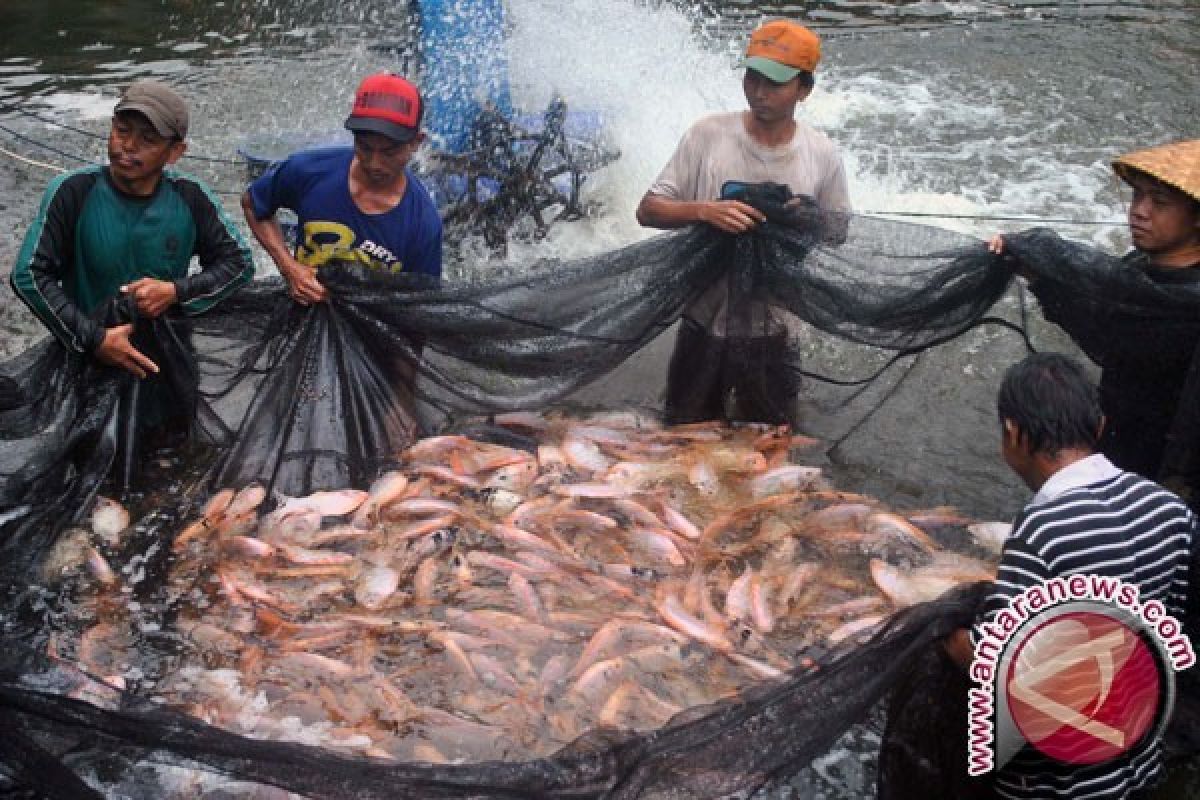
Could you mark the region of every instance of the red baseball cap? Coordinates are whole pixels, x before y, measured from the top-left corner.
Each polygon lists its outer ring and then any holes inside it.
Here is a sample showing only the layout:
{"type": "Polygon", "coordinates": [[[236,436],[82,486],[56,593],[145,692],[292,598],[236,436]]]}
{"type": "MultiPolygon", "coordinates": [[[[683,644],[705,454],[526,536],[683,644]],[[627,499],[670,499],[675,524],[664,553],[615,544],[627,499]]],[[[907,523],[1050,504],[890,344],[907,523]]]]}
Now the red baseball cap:
{"type": "Polygon", "coordinates": [[[409,142],[417,136],[423,112],[423,102],[416,86],[401,76],[390,73],[380,73],[366,77],[357,89],[352,111],[344,126],[351,131],[379,133],[399,142],[409,142]]]}

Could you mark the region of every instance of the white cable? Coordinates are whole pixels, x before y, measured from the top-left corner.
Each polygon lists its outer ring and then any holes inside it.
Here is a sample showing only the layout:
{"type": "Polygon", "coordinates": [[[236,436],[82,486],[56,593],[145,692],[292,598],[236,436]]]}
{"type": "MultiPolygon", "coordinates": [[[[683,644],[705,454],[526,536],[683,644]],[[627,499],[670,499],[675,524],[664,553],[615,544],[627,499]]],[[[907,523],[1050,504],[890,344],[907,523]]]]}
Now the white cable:
{"type": "Polygon", "coordinates": [[[51,164],[30,159],[8,150],[0,145],[0,153],[16,160],[46,169],[61,173],[67,171],[67,169],[51,164]]]}

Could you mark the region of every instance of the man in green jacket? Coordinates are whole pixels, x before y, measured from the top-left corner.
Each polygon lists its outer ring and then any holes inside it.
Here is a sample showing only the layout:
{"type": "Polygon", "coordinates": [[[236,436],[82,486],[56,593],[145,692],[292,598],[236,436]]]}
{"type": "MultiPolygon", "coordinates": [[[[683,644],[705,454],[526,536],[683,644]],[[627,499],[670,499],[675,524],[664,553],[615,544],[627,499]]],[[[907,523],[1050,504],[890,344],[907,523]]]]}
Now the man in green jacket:
{"type": "Polygon", "coordinates": [[[186,150],[188,111],[183,99],[165,84],[142,80],[131,85],[115,108],[108,143],[109,166],[89,166],[57,177],[48,188],[10,276],[14,291],[69,351],[91,355],[103,363],[127,370],[142,379],[160,368],[130,342],[132,323],[106,327],[91,316],[103,302],[122,292],[130,297],[141,317],[154,318],[177,306],[187,315],[206,311],[253,276],[253,260],[247,244],[209,189],[196,179],[165,170],[180,159],[186,150]],[[191,257],[199,256],[200,272],[189,275],[191,257]]]}
{"type": "MultiPolygon", "coordinates": [[[[134,422],[138,433],[190,426],[194,412],[195,364],[157,363],[149,354],[181,351],[162,347],[152,331],[164,329],[146,321],[204,313],[252,278],[254,266],[249,246],[208,187],[196,179],[167,169],[185,154],[189,112],[182,98],[167,85],[149,80],[132,83],[116,105],[108,139],[108,166],[89,166],[55,178],[45,192],[36,218],[28,231],[10,278],[13,289],[67,351],[132,374],[139,379],[125,389],[121,419],[134,422]],[[124,317],[115,315],[112,300],[126,297],[124,317]],[[199,271],[190,268],[194,256],[198,259],[199,271]]],[[[126,482],[133,448],[126,451],[126,482]]],[[[180,341],[188,348],[185,331],[180,341]]]]}

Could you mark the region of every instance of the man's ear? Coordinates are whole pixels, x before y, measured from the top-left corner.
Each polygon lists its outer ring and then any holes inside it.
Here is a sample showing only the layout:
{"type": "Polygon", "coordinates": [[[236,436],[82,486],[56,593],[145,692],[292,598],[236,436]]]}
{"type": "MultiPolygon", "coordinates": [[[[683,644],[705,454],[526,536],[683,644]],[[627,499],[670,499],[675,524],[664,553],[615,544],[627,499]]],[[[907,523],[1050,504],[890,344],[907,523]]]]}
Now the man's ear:
{"type": "Polygon", "coordinates": [[[1016,448],[1021,448],[1025,437],[1022,431],[1014,420],[1007,418],[1002,418],[1002,435],[1005,443],[1011,447],[1016,448]]]}
{"type": "Polygon", "coordinates": [[[172,144],[168,153],[167,163],[172,165],[178,162],[187,150],[187,142],[179,139],[172,144]]]}

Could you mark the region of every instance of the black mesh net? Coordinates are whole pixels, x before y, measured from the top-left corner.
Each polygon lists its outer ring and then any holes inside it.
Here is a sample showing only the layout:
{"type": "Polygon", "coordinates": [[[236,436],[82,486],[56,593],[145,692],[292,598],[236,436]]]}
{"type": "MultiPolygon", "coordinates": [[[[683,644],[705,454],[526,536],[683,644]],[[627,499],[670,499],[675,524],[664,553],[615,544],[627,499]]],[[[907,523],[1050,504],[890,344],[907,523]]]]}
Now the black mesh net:
{"type": "Polygon", "coordinates": [[[1142,255],[1119,260],[1061,238],[1047,230],[1033,230],[1016,239],[1011,255],[1034,278],[1033,288],[1047,318],[1064,327],[1091,359],[1105,369],[1099,390],[1109,421],[1101,446],[1120,466],[1161,480],[1194,504],[1200,499],[1200,421],[1192,411],[1200,383],[1200,361],[1196,344],[1200,343],[1200,321],[1195,312],[1200,299],[1200,282],[1193,277],[1194,269],[1162,270],[1151,267],[1142,255]],[[1067,271],[1058,268],[1064,263],[1080,267],[1067,271]]]}
{"type": "MultiPolygon", "coordinates": [[[[974,522],[1011,513],[1021,495],[995,453],[994,388],[1001,370],[1023,352],[1032,328],[1009,266],[976,241],[947,231],[867,218],[792,212],[741,238],[702,229],[648,239],[615,252],[569,262],[530,263],[519,278],[441,289],[339,263],[321,270],[332,301],[309,309],[292,304],[278,282],[257,282],[201,318],[138,320],[137,339],[164,369],[156,382],[140,384],[44,343],[4,366],[0,378],[0,495],[3,499],[0,790],[13,797],[271,797],[274,790],[310,797],[717,797],[785,784],[851,728],[887,710],[878,777],[881,797],[971,796],[962,753],[964,679],[941,658],[938,640],[971,620],[995,556],[976,536],[974,522]],[[711,316],[694,313],[716,285],[721,295],[711,316]]],[[[1074,286],[1100,267],[1037,231],[1008,237],[1010,251],[1074,286]]],[[[1119,302],[1150,314],[1161,298],[1131,290],[1119,302]]]]}

